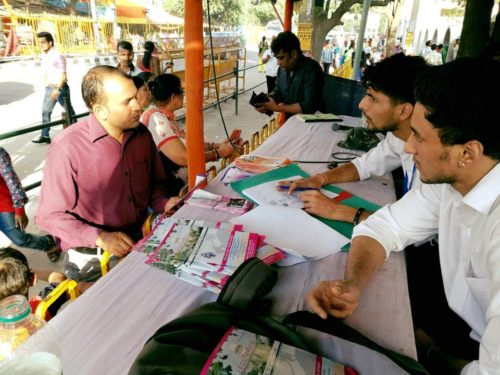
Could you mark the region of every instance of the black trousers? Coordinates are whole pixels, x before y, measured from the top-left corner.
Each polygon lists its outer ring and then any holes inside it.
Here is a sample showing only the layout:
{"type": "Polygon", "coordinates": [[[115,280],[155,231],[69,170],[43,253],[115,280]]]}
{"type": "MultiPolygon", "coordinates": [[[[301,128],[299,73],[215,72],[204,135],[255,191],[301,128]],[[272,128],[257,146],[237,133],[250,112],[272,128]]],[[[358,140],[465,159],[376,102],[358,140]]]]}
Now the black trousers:
{"type": "Polygon", "coordinates": [[[407,272],[411,307],[413,318],[414,328],[419,328],[426,332],[435,342],[439,347],[452,356],[466,360],[477,360],[479,356],[479,343],[469,337],[471,330],[468,324],[449,308],[445,294],[439,258],[439,246],[435,243],[428,242],[418,247],[411,246],[406,249],[407,272]]]}

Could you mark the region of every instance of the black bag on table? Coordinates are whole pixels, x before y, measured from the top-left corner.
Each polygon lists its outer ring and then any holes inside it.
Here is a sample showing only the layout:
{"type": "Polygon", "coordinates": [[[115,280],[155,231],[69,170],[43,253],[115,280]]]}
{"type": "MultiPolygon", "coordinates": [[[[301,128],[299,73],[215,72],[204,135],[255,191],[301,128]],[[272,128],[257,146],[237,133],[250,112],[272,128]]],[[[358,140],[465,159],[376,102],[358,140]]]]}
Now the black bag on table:
{"type": "Polygon", "coordinates": [[[402,373],[417,374],[427,374],[424,368],[413,359],[381,347],[338,319],[331,317],[325,320],[309,312],[301,311],[289,315],[281,322],[266,316],[270,304],[263,297],[270,292],[277,280],[277,271],[257,258],[251,258],[244,262],[228,280],[218,298],[217,302],[206,304],[164,325],[148,340],[129,371],[129,375],[157,375],[161,374],[190,375],[199,374],[210,356],[228,330],[234,326],[314,353],[314,351],[304,338],[289,325],[294,325],[312,328],[367,347],[384,355],[401,368],[402,373]]]}

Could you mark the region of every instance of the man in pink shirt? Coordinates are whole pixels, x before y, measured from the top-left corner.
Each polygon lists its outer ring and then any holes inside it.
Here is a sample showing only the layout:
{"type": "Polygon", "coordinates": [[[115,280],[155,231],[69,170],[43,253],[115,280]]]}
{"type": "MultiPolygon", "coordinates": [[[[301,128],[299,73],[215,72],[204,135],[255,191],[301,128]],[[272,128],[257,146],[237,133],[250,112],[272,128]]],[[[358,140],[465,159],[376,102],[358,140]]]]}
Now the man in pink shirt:
{"type": "Polygon", "coordinates": [[[134,244],[141,236],[141,226],[147,215],[149,206],[159,212],[167,212],[176,200],[165,195],[165,176],[155,144],[147,128],[139,125],[140,107],[136,99],[137,90],[132,80],[118,69],[110,66],[98,66],[91,69],[83,78],[82,87],[83,98],[91,113],[88,117],[62,132],[48,149],[36,221],[39,226],[56,237],[66,255],[65,270],[68,277],[81,281],[91,281],[99,277],[99,256],[102,249],[119,258],[126,256],[134,244]]]}

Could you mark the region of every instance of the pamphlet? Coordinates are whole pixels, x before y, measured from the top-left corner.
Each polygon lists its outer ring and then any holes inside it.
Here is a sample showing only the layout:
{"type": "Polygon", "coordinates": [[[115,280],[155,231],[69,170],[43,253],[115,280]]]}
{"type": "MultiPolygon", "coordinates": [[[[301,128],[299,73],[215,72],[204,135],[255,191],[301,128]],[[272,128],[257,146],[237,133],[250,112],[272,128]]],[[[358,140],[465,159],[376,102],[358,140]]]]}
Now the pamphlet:
{"type": "Polygon", "coordinates": [[[269,157],[253,155],[242,155],[235,160],[235,165],[239,168],[246,172],[255,173],[261,173],[266,172],[270,170],[282,167],[289,165],[291,162],[289,159],[280,157],[269,157]]]}
{"type": "Polygon", "coordinates": [[[222,196],[199,189],[194,191],[190,198],[184,203],[194,206],[211,209],[233,213],[238,214],[242,214],[248,211],[253,207],[253,203],[249,201],[242,198],[231,198],[226,196],[222,196]]]}
{"type": "Polygon", "coordinates": [[[323,375],[358,374],[354,370],[324,357],[287,345],[276,340],[240,329],[231,327],[209,358],[200,374],[203,375],[229,374],[234,375],[279,375],[300,374],[323,375]]]}

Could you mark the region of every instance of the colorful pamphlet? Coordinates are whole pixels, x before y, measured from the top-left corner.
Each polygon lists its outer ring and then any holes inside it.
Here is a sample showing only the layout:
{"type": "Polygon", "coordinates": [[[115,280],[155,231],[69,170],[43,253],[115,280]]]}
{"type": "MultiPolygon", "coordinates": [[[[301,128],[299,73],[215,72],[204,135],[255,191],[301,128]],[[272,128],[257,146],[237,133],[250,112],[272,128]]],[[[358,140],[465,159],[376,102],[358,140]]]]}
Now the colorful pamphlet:
{"type": "Polygon", "coordinates": [[[355,370],[346,367],[327,358],[287,345],[275,340],[240,329],[232,327],[224,336],[209,358],[200,374],[203,375],[229,374],[234,375],[279,375],[300,374],[323,375],[358,374],[355,370]]]}
{"type": "Polygon", "coordinates": [[[248,211],[253,207],[253,203],[249,201],[242,198],[231,198],[226,196],[222,196],[199,189],[194,191],[190,198],[184,203],[194,206],[211,209],[233,213],[238,214],[242,214],[248,211]]]}
{"type": "Polygon", "coordinates": [[[242,170],[246,172],[255,173],[262,173],[274,169],[286,166],[292,162],[287,158],[275,157],[270,157],[251,155],[242,155],[235,160],[235,165],[242,170]]]}
{"type": "Polygon", "coordinates": [[[264,237],[256,233],[244,232],[243,225],[201,220],[193,220],[162,217],[157,223],[150,234],[134,247],[134,251],[141,252],[148,255],[146,263],[154,267],[168,272],[185,281],[197,286],[202,287],[218,294],[229,277],[246,259],[256,256],[268,264],[273,264],[280,261],[286,257],[285,253],[275,247],[264,243],[264,237]]]}

